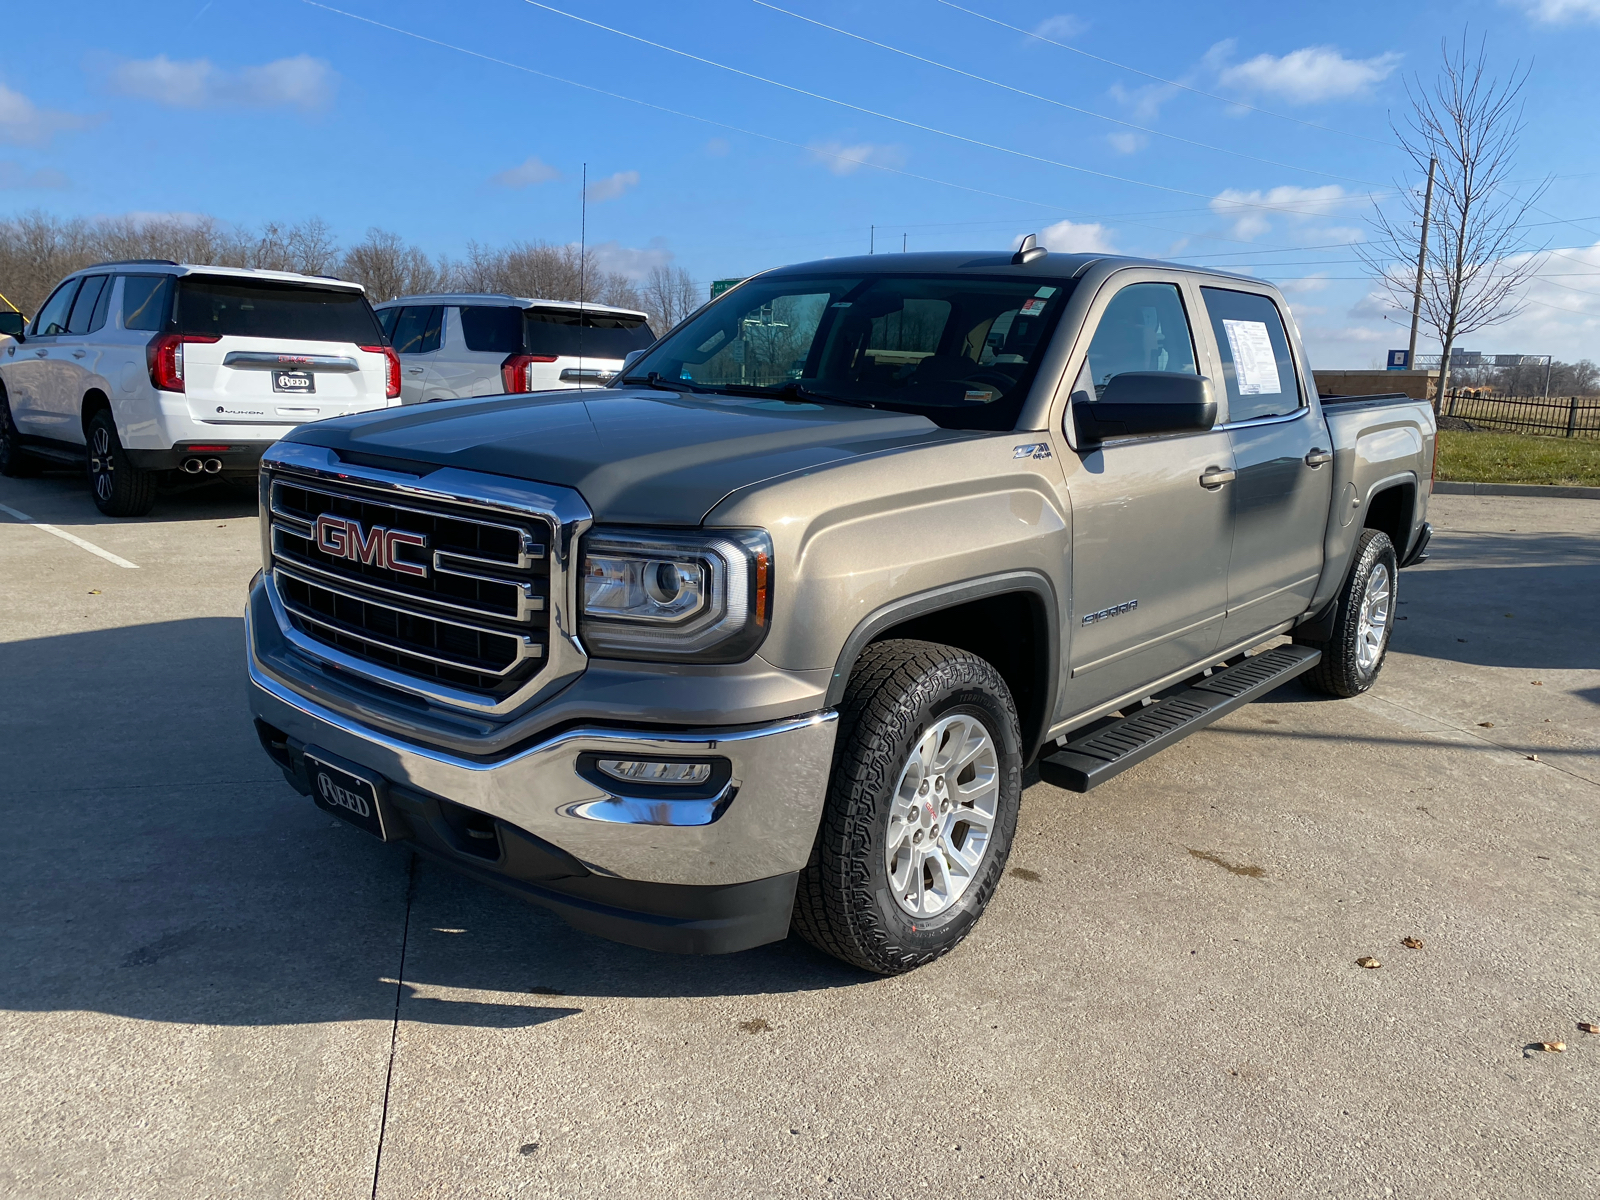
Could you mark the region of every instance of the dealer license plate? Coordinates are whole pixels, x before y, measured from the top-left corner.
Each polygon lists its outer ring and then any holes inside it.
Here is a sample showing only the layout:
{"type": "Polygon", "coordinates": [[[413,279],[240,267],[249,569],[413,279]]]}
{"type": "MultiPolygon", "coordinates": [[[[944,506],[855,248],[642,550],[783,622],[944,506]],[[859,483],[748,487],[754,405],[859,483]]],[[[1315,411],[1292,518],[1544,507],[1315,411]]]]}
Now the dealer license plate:
{"type": "Polygon", "coordinates": [[[326,762],[312,749],[305,752],[305,764],[314,802],[325,811],[348,822],[386,841],[392,838],[391,821],[386,820],[387,806],[381,792],[381,780],[376,777],[365,777],[326,762]]]}
{"type": "Polygon", "coordinates": [[[273,388],[275,392],[307,395],[315,393],[315,379],[312,373],[305,371],[275,370],[273,374],[273,388]]]}

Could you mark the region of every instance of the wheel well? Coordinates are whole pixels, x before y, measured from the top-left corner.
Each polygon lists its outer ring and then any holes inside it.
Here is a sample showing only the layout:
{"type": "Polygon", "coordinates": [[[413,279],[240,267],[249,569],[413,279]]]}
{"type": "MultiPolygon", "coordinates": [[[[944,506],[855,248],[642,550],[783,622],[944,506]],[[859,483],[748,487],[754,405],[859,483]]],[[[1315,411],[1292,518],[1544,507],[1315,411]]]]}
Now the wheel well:
{"type": "Polygon", "coordinates": [[[86,393],[83,399],[81,411],[81,424],[86,441],[88,433],[88,426],[94,414],[102,409],[110,409],[111,405],[108,397],[101,391],[94,389],[86,393]]]}
{"type": "Polygon", "coordinates": [[[1044,599],[1035,592],[1014,592],[985,597],[913,618],[879,631],[872,638],[873,642],[897,638],[911,638],[944,644],[974,653],[990,662],[1005,680],[1016,703],[1025,758],[1030,758],[1041,741],[1050,715],[1053,643],[1044,599]]]}
{"type": "Polygon", "coordinates": [[[1386,533],[1395,547],[1396,554],[1403,558],[1407,550],[1411,532],[1415,489],[1413,484],[1406,483],[1387,488],[1369,499],[1363,527],[1377,529],[1386,533]]]}

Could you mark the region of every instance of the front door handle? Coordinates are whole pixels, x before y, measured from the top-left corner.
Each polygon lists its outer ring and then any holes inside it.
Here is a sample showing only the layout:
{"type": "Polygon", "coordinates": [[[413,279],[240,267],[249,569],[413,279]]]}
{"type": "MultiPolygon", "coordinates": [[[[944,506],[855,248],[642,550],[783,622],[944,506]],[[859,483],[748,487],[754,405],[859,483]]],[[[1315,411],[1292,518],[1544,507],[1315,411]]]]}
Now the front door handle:
{"type": "Polygon", "coordinates": [[[1329,451],[1318,448],[1307,453],[1304,460],[1308,466],[1315,468],[1332,461],[1334,456],[1329,451]]]}
{"type": "Polygon", "coordinates": [[[1201,486],[1214,490],[1225,484],[1235,480],[1236,474],[1235,470],[1210,467],[1198,478],[1201,486]]]}
{"type": "Polygon", "coordinates": [[[35,350],[36,357],[43,358],[48,357],[48,351],[43,349],[35,350]]]}
{"type": "Polygon", "coordinates": [[[73,357],[79,359],[85,357],[86,351],[82,350],[78,350],[71,353],[73,357]]]}

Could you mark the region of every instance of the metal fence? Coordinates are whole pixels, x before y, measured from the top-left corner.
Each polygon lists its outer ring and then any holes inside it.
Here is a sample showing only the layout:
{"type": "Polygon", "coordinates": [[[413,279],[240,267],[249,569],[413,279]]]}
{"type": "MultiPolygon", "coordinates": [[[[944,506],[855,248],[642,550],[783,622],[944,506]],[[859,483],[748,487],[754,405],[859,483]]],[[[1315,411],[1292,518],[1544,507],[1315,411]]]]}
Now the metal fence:
{"type": "Polygon", "coordinates": [[[1543,397],[1481,396],[1460,392],[1450,392],[1441,409],[1442,415],[1462,418],[1482,428],[1569,438],[1600,438],[1600,397],[1543,397]]]}

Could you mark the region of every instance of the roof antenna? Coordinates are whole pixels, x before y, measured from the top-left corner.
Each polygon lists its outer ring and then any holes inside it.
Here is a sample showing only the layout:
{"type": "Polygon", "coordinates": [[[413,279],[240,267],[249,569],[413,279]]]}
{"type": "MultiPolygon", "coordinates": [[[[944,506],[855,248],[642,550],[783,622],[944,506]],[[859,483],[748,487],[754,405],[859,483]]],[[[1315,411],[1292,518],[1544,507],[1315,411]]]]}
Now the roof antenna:
{"type": "Polygon", "coordinates": [[[581,389],[584,376],[583,341],[585,319],[584,310],[586,283],[586,216],[587,194],[587,165],[585,161],[582,166],[582,174],[580,200],[580,271],[578,307],[578,385],[581,389]]]}
{"type": "Polygon", "coordinates": [[[1037,245],[1037,239],[1035,235],[1030,233],[1024,237],[1018,250],[1013,254],[1011,261],[1013,265],[1027,265],[1044,258],[1049,254],[1048,250],[1037,245]]]}

